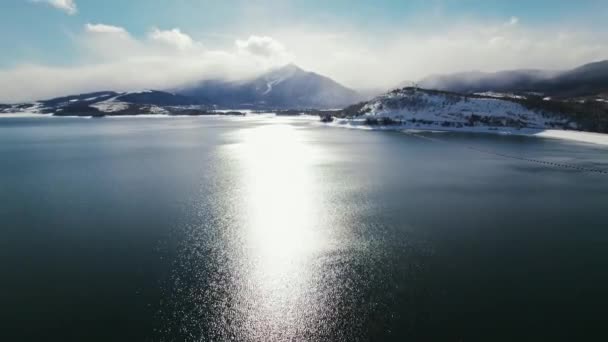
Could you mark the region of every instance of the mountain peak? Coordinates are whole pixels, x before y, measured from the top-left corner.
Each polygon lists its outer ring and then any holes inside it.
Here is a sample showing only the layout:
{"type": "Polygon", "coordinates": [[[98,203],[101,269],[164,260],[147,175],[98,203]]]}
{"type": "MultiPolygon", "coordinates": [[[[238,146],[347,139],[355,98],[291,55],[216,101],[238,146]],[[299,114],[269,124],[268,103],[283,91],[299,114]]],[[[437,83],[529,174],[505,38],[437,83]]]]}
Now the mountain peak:
{"type": "Polygon", "coordinates": [[[277,70],[290,71],[305,71],[294,63],[292,62],[290,63],[278,68],[280,69],[277,70]]]}
{"type": "Polygon", "coordinates": [[[324,76],[304,70],[292,63],[283,66],[271,69],[255,78],[238,82],[204,82],[194,87],[180,90],[180,94],[196,98],[203,97],[210,99],[209,102],[220,107],[235,108],[287,108],[291,109],[300,108],[339,108],[353,103],[359,100],[359,94],[324,76]]]}
{"type": "Polygon", "coordinates": [[[571,73],[590,72],[594,72],[605,73],[608,69],[608,60],[601,60],[603,61],[598,61],[586,64],[576,68],[570,71],[571,73]]]}
{"type": "Polygon", "coordinates": [[[296,65],[292,63],[279,67],[275,69],[272,69],[266,73],[260,76],[259,79],[263,80],[266,82],[279,83],[285,80],[306,75],[308,73],[296,65]]]}
{"type": "Polygon", "coordinates": [[[288,77],[294,76],[294,75],[302,73],[305,73],[305,71],[293,63],[290,63],[283,66],[273,69],[272,69],[265,75],[270,76],[278,76],[283,78],[288,77]]]}

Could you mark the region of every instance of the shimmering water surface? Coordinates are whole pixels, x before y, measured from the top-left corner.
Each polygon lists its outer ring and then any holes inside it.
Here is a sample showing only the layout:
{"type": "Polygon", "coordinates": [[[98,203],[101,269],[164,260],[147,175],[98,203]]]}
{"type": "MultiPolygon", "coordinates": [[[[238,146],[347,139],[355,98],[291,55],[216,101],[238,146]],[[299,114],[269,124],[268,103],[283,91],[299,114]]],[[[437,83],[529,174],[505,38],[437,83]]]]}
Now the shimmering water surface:
{"type": "Polygon", "coordinates": [[[505,155],[608,171],[608,148],[535,138],[456,134],[424,134],[441,140],[433,141],[397,132],[371,132],[331,128],[293,118],[241,118],[123,118],[88,119],[67,118],[6,118],[0,120],[0,316],[2,341],[360,341],[372,340],[461,341],[567,340],[577,337],[606,336],[608,297],[608,175],[519,160],[505,155]]]}

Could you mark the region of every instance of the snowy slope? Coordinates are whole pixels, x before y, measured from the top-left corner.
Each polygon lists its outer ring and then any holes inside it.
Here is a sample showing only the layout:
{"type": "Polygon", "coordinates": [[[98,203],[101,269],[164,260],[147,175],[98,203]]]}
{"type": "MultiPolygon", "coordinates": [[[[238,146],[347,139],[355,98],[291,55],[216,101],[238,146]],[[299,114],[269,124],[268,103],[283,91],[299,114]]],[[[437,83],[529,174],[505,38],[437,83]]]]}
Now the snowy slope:
{"type": "Polygon", "coordinates": [[[362,118],[374,118],[379,119],[386,118],[406,124],[436,125],[446,127],[469,127],[476,126],[527,128],[556,128],[572,127],[572,123],[566,118],[550,113],[530,110],[517,102],[501,98],[478,96],[466,96],[454,93],[424,90],[413,88],[402,88],[377,97],[361,106],[357,114],[362,118]]]}
{"type": "Polygon", "coordinates": [[[129,108],[129,104],[118,100],[116,96],[113,98],[90,105],[90,107],[95,108],[101,112],[106,113],[113,113],[123,111],[129,108]]]}
{"type": "Polygon", "coordinates": [[[208,106],[202,105],[195,99],[166,92],[150,90],[131,92],[112,92],[108,91],[67,96],[28,104],[0,105],[0,113],[30,113],[51,114],[65,116],[91,116],[137,114],[158,114],[181,113],[185,111],[191,114],[206,113],[208,106]]]}

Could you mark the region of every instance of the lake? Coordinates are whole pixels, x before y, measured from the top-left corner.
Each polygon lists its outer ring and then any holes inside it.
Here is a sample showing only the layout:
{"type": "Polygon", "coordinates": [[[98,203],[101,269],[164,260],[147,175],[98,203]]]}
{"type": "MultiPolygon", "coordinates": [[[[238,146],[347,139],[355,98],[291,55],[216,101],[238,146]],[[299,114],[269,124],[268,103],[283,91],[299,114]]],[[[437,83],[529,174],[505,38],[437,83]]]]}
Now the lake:
{"type": "Polygon", "coordinates": [[[405,133],[338,129],[296,118],[244,117],[149,118],[0,118],[0,263],[1,341],[299,341],[461,341],[574,340],[605,335],[608,301],[608,174],[578,170],[576,167],[608,172],[608,147],[537,138],[455,133],[405,133]]]}

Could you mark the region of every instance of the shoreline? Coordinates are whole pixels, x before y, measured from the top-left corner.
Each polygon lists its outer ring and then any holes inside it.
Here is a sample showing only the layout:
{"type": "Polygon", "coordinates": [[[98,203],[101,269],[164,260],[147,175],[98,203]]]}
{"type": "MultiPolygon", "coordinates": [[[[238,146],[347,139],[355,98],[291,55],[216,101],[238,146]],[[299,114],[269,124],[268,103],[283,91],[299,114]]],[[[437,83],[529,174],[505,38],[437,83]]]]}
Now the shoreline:
{"type": "MultiPolygon", "coordinates": [[[[550,129],[528,128],[490,127],[486,126],[468,127],[456,128],[458,127],[446,127],[435,125],[404,125],[372,126],[364,124],[362,120],[355,120],[335,118],[333,122],[327,123],[320,122],[320,117],[313,115],[283,116],[270,112],[257,114],[247,113],[241,118],[252,118],[256,117],[265,118],[283,118],[287,117],[309,122],[313,122],[324,126],[351,129],[378,131],[421,132],[430,133],[468,133],[521,136],[563,140],[600,146],[608,146],[608,134],[582,131],[550,129]]],[[[189,115],[149,114],[127,115],[109,115],[102,117],[103,119],[112,118],[170,118],[174,117],[178,118],[193,117],[233,117],[219,112],[218,114],[200,115],[193,116],[189,115]]],[[[51,114],[29,113],[7,113],[0,114],[0,118],[75,118],[90,119],[94,117],[90,116],[55,116],[51,114]]]]}
{"type": "Polygon", "coordinates": [[[608,134],[592,132],[568,130],[529,128],[492,127],[484,126],[455,128],[457,127],[446,127],[434,125],[419,125],[415,126],[409,125],[371,126],[356,121],[345,119],[336,119],[332,123],[321,123],[326,126],[351,129],[386,131],[412,132],[438,133],[465,133],[488,134],[510,136],[521,136],[561,140],[603,146],[608,146],[608,134]]]}

